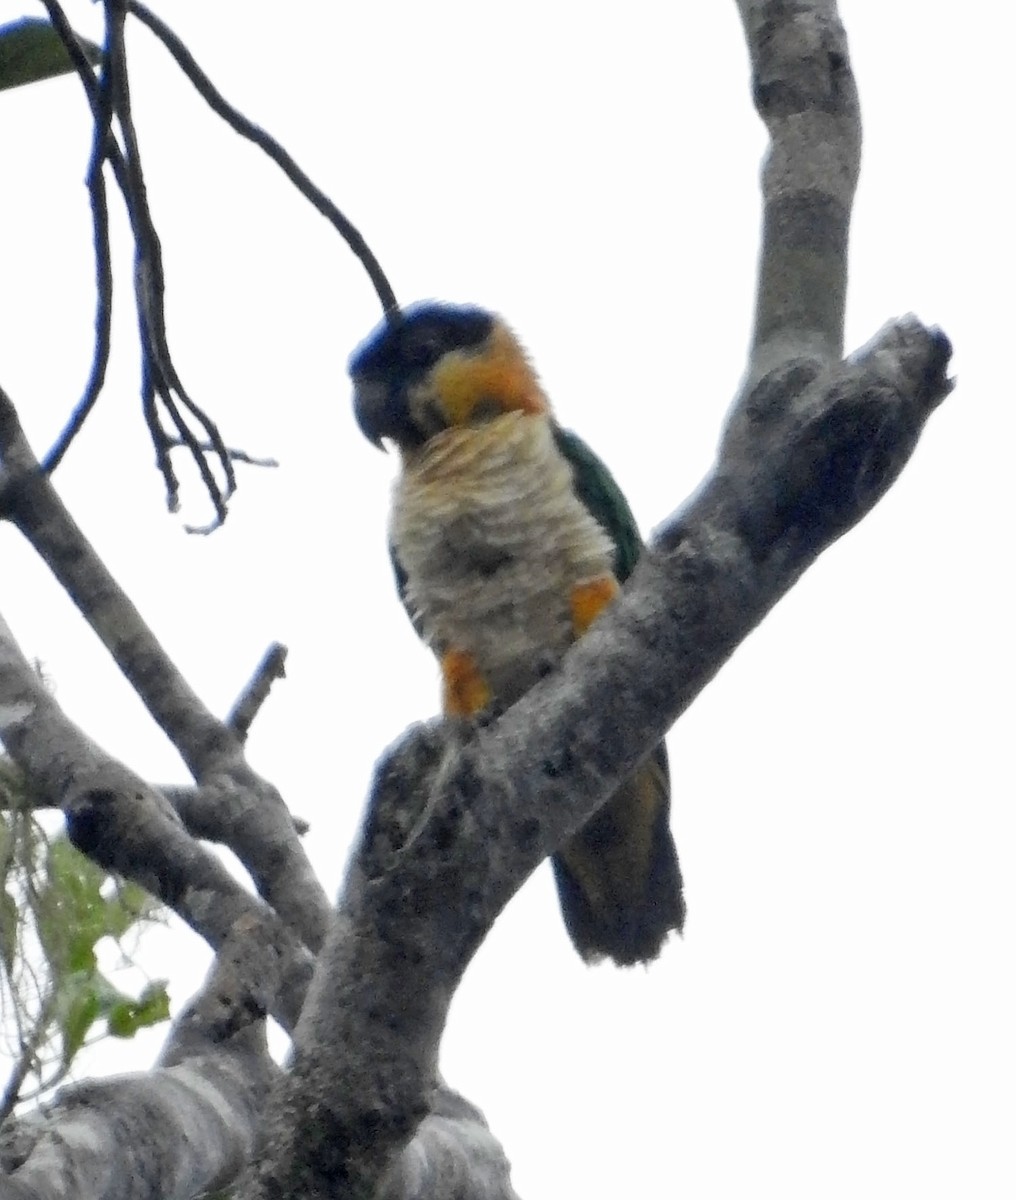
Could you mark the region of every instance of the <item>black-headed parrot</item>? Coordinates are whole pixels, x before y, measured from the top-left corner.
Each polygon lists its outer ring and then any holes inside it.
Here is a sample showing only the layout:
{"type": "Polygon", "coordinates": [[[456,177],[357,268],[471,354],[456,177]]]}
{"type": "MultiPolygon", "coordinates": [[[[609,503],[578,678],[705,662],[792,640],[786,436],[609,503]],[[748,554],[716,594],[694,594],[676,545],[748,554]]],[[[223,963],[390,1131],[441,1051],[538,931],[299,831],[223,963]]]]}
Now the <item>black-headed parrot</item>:
{"type": "MultiPolygon", "coordinates": [[[[500,318],[480,308],[423,301],[382,324],[355,350],[350,363],[356,418],[365,436],[376,445],[389,438],[400,450],[402,471],[395,485],[390,525],[391,554],[401,597],[417,631],[440,661],[445,714],[473,719],[494,704],[503,709],[518,700],[596,619],[632,571],[642,545],[630,508],[606,467],[578,437],[558,425],[536,374],[516,336],[500,318]]],[[[681,875],[669,824],[670,785],[663,742],[573,838],[551,857],[565,925],[581,957],[590,962],[606,955],[622,966],[653,960],[671,929],[681,931],[685,914],[681,875]]]]}

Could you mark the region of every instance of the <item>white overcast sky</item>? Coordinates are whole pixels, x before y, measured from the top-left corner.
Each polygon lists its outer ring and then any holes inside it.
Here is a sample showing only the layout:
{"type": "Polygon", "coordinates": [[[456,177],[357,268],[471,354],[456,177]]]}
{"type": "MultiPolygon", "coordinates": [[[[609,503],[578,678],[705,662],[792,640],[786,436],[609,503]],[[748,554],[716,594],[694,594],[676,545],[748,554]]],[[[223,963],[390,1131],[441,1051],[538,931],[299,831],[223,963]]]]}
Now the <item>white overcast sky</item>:
{"type": "MultiPolygon", "coordinates": [[[[901,480],[869,518],[829,551],[739,650],[670,736],[675,828],[690,903],[686,934],[649,970],[586,969],[567,944],[546,866],[509,907],[471,966],[452,1008],[441,1061],[448,1080],[481,1106],[511,1159],[522,1197],[669,1195],[708,1200],[746,1196],[1010,1198],[1016,1193],[1016,1026],[1012,652],[1013,18],[1006,4],[843,0],[867,134],[852,243],[848,344],[860,345],[887,319],[912,309],[953,337],[958,389],[933,418],[901,480]]],[[[405,301],[430,295],[503,311],[529,346],[560,415],[608,459],[647,532],[692,491],[706,470],[743,366],[752,310],[762,129],[751,107],[747,62],[733,0],[700,5],[536,3],[176,3],[161,9],[231,101],[274,133],[365,233],[405,301]]],[[[384,543],[392,463],[362,441],[351,418],[345,359],[380,314],[365,277],[342,243],[267,161],[209,113],[153,39],[139,26],[131,35],[135,112],[167,269],[169,335],[183,380],[233,444],[281,459],[279,472],[245,471],[225,530],[202,540],[167,515],[140,413],[129,269],[119,208],[114,358],[103,402],[55,478],[72,511],[203,698],[223,713],[271,639],[290,646],[289,679],[277,687],[252,733],[249,757],[313,826],[306,844],[330,892],[337,890],[376,754],[411,722],[436,711],[436,669],[395,602],[384,543]]],[[[91,353],[93,297],[85,171],[89,130],[79,84],[71,78],[0,96],[3,175],[0,376],[41,452],[80,393],[91,353]]],[[[183,780],[181,765],[67,600],[10,529],[0,527],[0,605],[27,652],[41,659],[65,709],[111,752],[153,780],[183,780]]],[[[205,972],[207,949],[187,931],[156,936],[144,960],[183,1003],[205,972]]],[[[144,1069],[159,1038],[102,1050],[96,1069],[144,1069]]],[[[80,0],[68,9],[82,32],[96,31],[96,9],[80,0]]],[[[188,478],[184,518],[206,518],[199,485],[188,478]]],[[[28,0],[0,0],[0,19],[19,16],[28,0]]]]}

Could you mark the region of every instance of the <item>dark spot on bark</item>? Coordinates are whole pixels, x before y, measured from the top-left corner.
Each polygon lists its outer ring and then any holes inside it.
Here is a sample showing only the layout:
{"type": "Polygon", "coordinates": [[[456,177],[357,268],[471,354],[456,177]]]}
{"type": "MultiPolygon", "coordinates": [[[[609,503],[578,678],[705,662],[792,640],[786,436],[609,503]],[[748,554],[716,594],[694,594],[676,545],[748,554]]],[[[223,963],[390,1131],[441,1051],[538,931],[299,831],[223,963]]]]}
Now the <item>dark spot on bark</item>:
{"type": "Polygon", "coordinates": [[[432,836],[435,848],[443,853],[449,851],[456,842],[460,820],[460,810],[454,806],[445,814],[434,820],[432,836]]]}
{"type": "Polygon", "coordinates": [[[573,767],[574,763],[574,757],[570,748],[565,745],[555,757],[544,760],[543,767],[544,774],[549,778],[556,779],[573,767]]]}
{"type": "Polygon", "coordinates": [[[557,666],[559,661],[559,656],[549,651],[545,651],[538,654],[536,659],[535,670],[537,678],[542,679],[547,677],[553,673],[557,666]]]}
{"type": "Polygon", "coordinates": [[[78,798],[66,814],[66,825],[69,839],[76,848],[101,866],[112,867],[112,858],[106,836],[112,823],[110,813],[116,802],[116,797],[111,791],[96,790],[78,798]]]}
{"type": "Polygon", "coordinates": [[[527,852],[531,851],[539,838],[541,827],[540,822],[531,818],[523,821],[516,827],[516,842],[520,850],[527,852]]]}

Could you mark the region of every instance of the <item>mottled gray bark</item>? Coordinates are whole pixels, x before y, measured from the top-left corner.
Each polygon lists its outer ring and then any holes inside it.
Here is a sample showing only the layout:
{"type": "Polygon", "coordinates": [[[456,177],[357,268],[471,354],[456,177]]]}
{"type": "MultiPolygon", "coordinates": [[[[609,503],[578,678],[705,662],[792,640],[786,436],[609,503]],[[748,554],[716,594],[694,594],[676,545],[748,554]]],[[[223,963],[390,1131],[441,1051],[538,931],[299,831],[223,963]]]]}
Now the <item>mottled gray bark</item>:
{"type": "Polygon", "coordinates": [[[753,340],[747,378],[748,385],[789,358],[808,357],[831,363],[842,355],[847,276],[847,246],[852,202],[859,172],[861,143],[860,114],[844,31],[832,0],[737,0],[751,56],[753,97],[771,139],[762,171],[763,219],[753,340]]]}

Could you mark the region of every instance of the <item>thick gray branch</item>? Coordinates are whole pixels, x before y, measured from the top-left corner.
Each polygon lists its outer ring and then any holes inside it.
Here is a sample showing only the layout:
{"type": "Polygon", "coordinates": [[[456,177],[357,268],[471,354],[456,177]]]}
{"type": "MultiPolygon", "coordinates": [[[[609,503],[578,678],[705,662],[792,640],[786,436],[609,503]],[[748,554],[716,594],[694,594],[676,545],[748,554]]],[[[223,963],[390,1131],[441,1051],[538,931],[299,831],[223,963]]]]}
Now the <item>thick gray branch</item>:
{"type": "MultiPolygon", "coordinates": [[[[249,769],[241,745],[247,729],[235,730],[213,716],[188,684],[71,517],[30,449],[10,400],[0,388],[0,516],[11,520],[31,543],[96,632],[155,719],[179,751],[196,781],[211,790],[196,793],[190,816],[191,827],[202,836],[229,845],[249,871],[260,893],[313,950],[321,945],[330,917],[330,906],[303,849],[291,817],[277,790],[249,769]],[[201,814],[197,810],[203,797],[214,793],[215,801],[201,814]]],[[[255,690],[244,706],[240,721],[249,724],[260,698],[255,690]]],[[[271,663],[278,665],[280,655],[276,652],[271,663]]]]}
{"type": "Polygon", "coordinates": [[[270,1119],[272,1139],[256,1196],[369,1196],[430,1108],[440,1038],[452,994],[468,961],[503,906],[541,860],[581,826],[655,744],[750,631],[818,554],[870,509],[903,467],[929,414],[947,392],[948,342],[908,319],[886,329],[854,359],[830,371],[807,359],[784,364],[734,406],[715,467],[687,508],[664,526],[616,605],[574,646],[562,667],[488,728],[460,731],[439,725],[413,730],[380,767],[362,843],[346,885],[340,917],[326,945],[297,1030],[295,1060],[270,1119]]]}
{"type": "Polygon", "coordinates": [[[116,1077],[64,1089],[50,1109],[5,1126],[0,1144],[1,1191],[12,1200],[50,1200],[86,1196],[93,1200],[134,1200],[141,1196],[170,1200],[187,1200],[233,1182],[252,1157],[263,1100],[278,1071],[267,1053],[263,1021],[280,981],[280,959],[256,922],[241,918],[223,950],[219,953],[203,989],[176,1022],[160,1068],[145,1074],[116,1077]]]}
{"type": "Polygon", "coordinates": [[[739,0],[752,58],[756,103],[772,137],[763,179],[764,217],[755,334],[743,391],[731,412],[716,464],[687,508],[666,523],[617,602],[571,650],[560,672],[538,685],[491,727],[474,731],[431,727],[412,732],[379,767],[362,842],[345,888],[342,913],[325,947],[297,1031],[294,1065],[267,1117],[270,1137],[254,1196],[372,1196],[432,1105],[438,1046],[451,996],[469,959],[501,909],[536,865],[581,826],[648,752],[748,634],[820,552],[869,511],[907,461],[928,415],[947,393],[948,341],[910,319],[889,327],[851,361],[841,365],[849,216],[859,163],[860,124],[843,31],[831,0],[739,0]],[[341,1074],[351,1086],[337,1091],[330,1082],[341,1074]]]}
{"type": "Polygon", "coordinates": [[[433,1098],[428,1115],[389,1175],[382,1182],[376,1200],[432,1200],[435,1196],[445,1200],[518,1200],[510,1181],[510,1166],[499,1144],[491,1133],[480,1111],[456,1093],[446,1088],[439,1088],[433,1098]]]}
{"type": "Polygon", "coordinates": [[[753,383],[785,357],[807,355],[829,364],[842,355],[849,223],[860,162],[861,134],[859,108],[843,30],[833,0],[738,0],[751,57],[754,101],[771,137],[762,175],[763,221],[753,341],[747,378],[753,383]]]}

